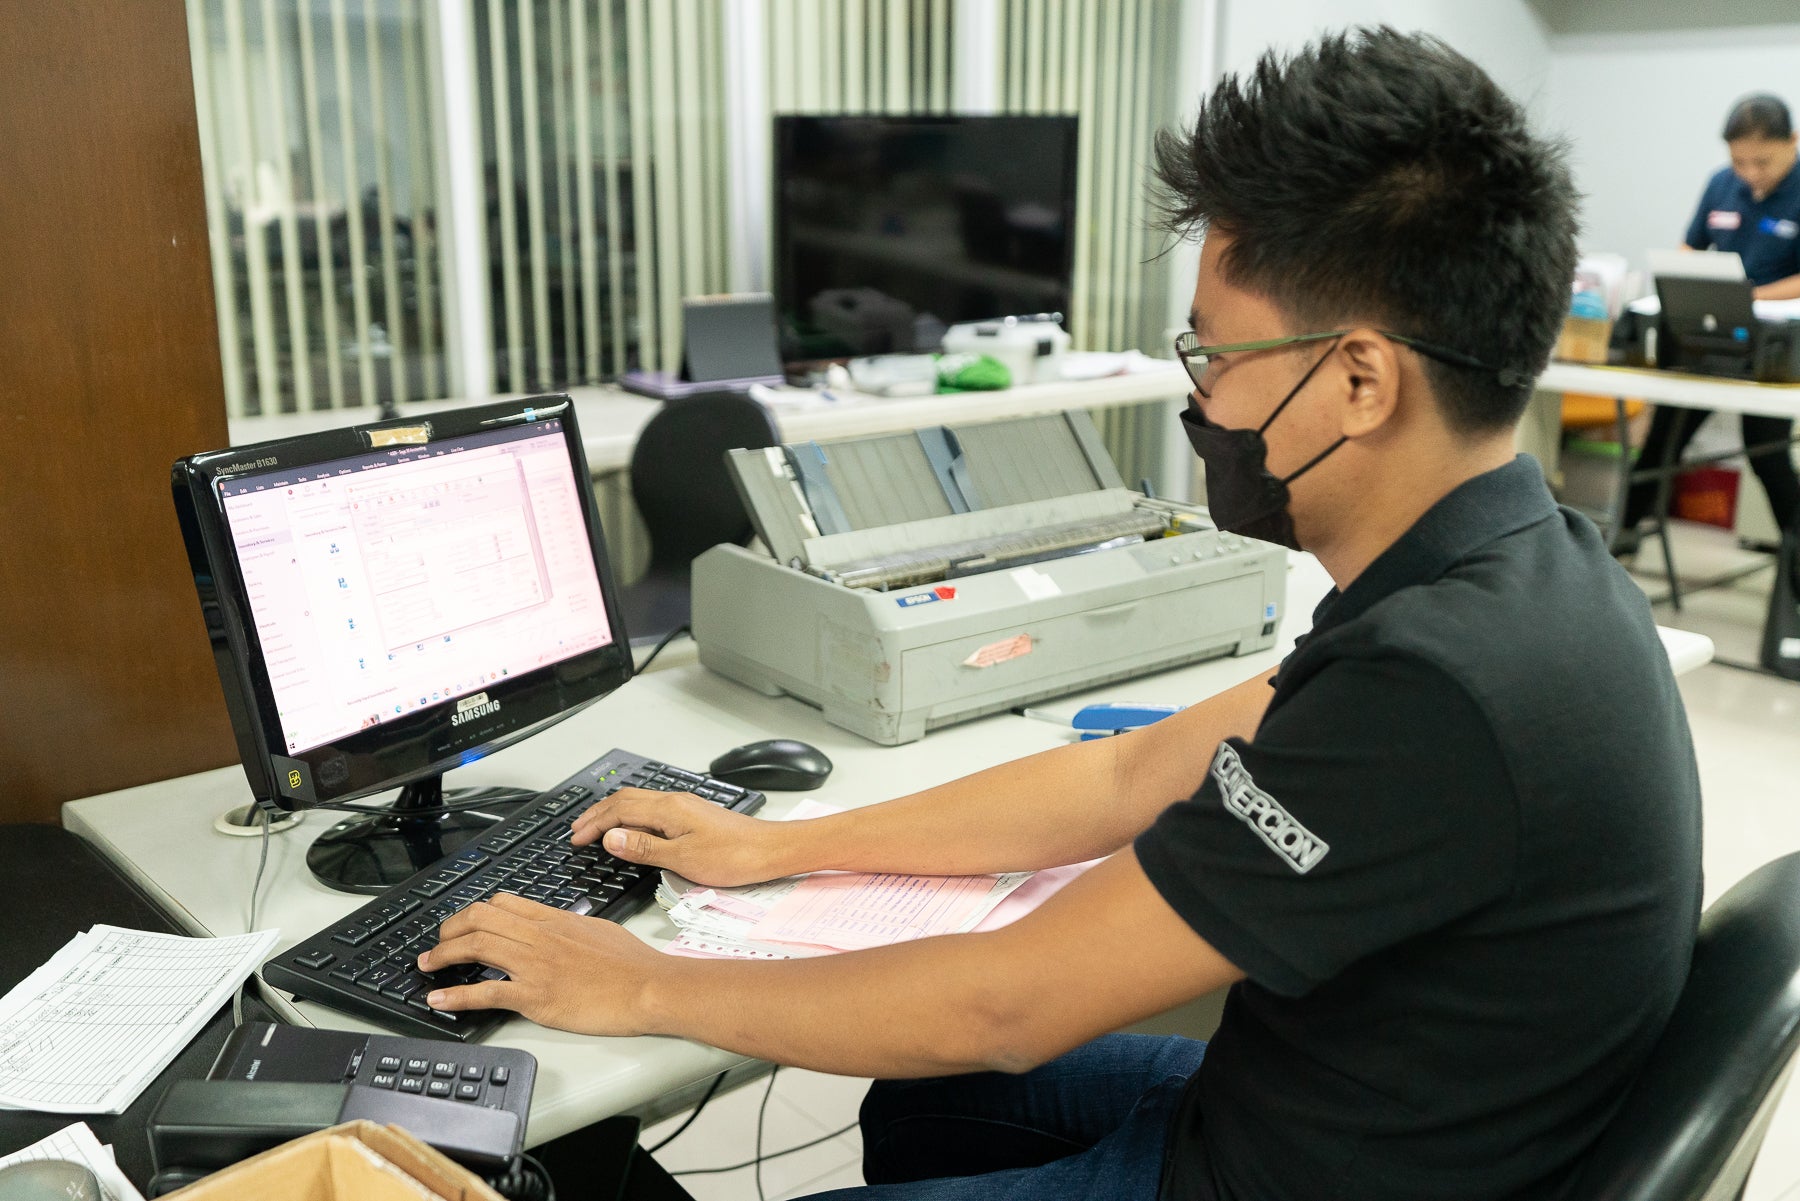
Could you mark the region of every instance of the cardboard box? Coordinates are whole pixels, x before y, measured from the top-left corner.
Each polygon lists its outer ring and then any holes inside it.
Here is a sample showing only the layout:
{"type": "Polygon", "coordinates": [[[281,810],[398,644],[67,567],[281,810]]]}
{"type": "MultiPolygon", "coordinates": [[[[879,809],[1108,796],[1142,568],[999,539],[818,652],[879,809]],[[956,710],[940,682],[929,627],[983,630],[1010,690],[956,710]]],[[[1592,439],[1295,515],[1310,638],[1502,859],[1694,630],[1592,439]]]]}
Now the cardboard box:
{"type": "Polygon", "coordinates": [[[165,1196],[186,1201],[237,1201],[246,1197],[264,1201],[505,1201],[485,1182],[399,1127],[364,1120],[347,1123],[298,1138],[222,1170],[165,1196]]]}
{"type": "Polygon", "coordinates": [[[1602,364],[1606,362],[1612,322],[1605,318],[1588,318],[1571,314],[1566,317],[1552,357],[1560,361],[1590,364],[1602,364]]]}

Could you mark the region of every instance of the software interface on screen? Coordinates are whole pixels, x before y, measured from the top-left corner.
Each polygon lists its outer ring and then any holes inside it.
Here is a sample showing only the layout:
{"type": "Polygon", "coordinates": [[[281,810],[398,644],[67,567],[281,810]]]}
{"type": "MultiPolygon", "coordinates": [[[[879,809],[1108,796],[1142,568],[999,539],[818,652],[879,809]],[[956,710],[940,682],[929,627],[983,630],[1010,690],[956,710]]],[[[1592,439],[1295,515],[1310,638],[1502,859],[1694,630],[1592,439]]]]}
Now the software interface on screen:
{"type": "Polygon", "coordinates": [[[428,445],[383,448],[361,456],[221,482],[219,492],[244,581],[288,752],[304,751],[374,725],[481,691],[485,686],[606,645],[612,638],[569,454],[557,419],[428,445]]]}

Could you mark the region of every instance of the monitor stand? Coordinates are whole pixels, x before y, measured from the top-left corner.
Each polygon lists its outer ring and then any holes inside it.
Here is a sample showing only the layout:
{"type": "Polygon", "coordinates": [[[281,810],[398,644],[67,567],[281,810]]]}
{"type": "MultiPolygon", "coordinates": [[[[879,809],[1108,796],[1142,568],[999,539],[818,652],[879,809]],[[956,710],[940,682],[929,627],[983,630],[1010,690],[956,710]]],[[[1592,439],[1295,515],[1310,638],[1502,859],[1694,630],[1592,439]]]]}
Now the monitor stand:
{"type": "Polygon", "coordinates": [[[534,790],[494,787],[444,790],[440,774],[407,784],[388,808],[343,820],[320,836],[307,851],[307,865],[320,882],[339,891],[377,895],[460,849],[498,823],[512,816],[520,806],[541,796],[534,790]],[[443,812],[444,806],[471,806],[443,812]]]}

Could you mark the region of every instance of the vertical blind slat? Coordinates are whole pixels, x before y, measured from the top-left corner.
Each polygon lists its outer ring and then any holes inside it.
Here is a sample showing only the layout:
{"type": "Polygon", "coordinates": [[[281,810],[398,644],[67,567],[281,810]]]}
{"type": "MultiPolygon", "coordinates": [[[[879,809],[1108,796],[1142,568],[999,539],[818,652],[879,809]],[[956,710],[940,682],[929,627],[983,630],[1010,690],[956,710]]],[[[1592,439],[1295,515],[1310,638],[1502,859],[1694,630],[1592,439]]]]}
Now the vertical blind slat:
{"type": "MultiPolygon", "coordinates": [[[[592,102],[588,66],[587,0],[570,0],[570,26],[576,222],[573,248],[579,259],[581,309],[582,369],[587,381],[597,381],[602,377],[598,245],[593,177],[592,102]]],[[[602,46],[607,45],[604,32],[609,22],[607,13],[601,12],[598,23],[602,46]]],[[[611,154],[606,167],[609,178],[612,174],[611,154]]],[[[602,68],[602,78],[610,81],[610,73],[602,68]]]]}
{"type": "Polygon", "coordinates": [[[1115,222],[1114,198],[1120,179],[1117,156],[1122,147],[1116,124],[1117,108],[1114,103],[1120,72],[1118,68],[1119,25],[1123,6],[1105,5],[1100,13],[1100,54],[1095,66],[1098,128],[1095,148],[1100,157],[1093,179],[1096,217],[1094,231],[1095,254],[1090,273],[1094,304],[1090,346],[1109,350],[1115,345],[1113,323],[1113,298],[1118,286],[1117,265],[1113,257],[1115,222]]]}
{"type": "Polygon", "coordinates": [[[604,239],[589,223],[586,236],[596,241],[603,240],[607,250],[609,317],[611,333],[608,374],[616,374],[626,370],[627,334],[623,270],[626,241],[619,175],[623,161],[620,155],[617,104],[618,83],[614,56],[615,0],[600,0],[597,21],[601,77],[602,152],[605,165],[603,183],[606,217],[604,239]]]}
{"type": "Polygon", "coordinates": [[[677,212],[679,196],[673,37],[668,0],[660,0],[649,6],[648,20],[652,96],[651,115],[653,183],[659,235],[649,244],[654,254],[661,335],[656,358],[657,368],[667,372],[679,370],[679,313],[680,265],[678,234],[661,217],[677,212]]]}
{"type": "Polygon", "coordinates": [[[526,178],[527,221],[533,341],[531,387],[542,389],[547,384],[550,367],[550,325],[548,315],[548,279],[541,121],[539,117],[539,65],[536,43],[536,16],[534,0],[518,0],[519,73],[522,128],[526,178]]]}
{"type": "Polygon", "coordinates": [[[249,283],[253,350],[256,372],[257,413],[274,413],[280,408],[267,258],[258,185],[259,164],[254,127],[256,111],[252,104],[248,79],[246,35],[241,4],[226,0],[225,23],[230,84],[237,120],[236,150],[243,174],[242,207],[247,279],[249,283]]]}
{"type": "Polygon", "coordinates": [[[501,387],[510,393],[522,390],[521,358],[524,341],[519,280],[518,231],[516,209],[516,179],[513,168],[513,135],[510,94],[509,37],[503,0],[489,0],[488,15],[489,50],[496,163],[496,189],[500,222],[499,241],[500,247],[504,334],[501,347],[504,365],[501,387]]]}
{"type": "Polygon", "coordinates": [[[862,0],[847,0],[844,4],[843,40],[837,52],[843,58],[843,72],[842,111],[853,114],[866,111],[868,106],[866,87],[864,5],[862,0]]]}
{"type": "Polygon", "coordinates": [[[572,72],[566,69],[570,61],[565,49],[566,12],[572,0],[548,0],[550,92],[552,99],[552,172],[555,182],[555,227],[557,231],[554,253],[556,274],[560,282],[562,357],[550,373],[550,386],[583,380],[577,325],[577,271],[571,257],[576,235],[574,207],[572,203],[572,135],[571,106],[572,72]]]}
{"type": "Polygon", "coordinates": [[[438,293],[435,280],[437,252],[432,198],[436,192],[425,118],[428,102],[419,61],[419,47],[425,31],[415,0],[402,0],[400,30],[407,130],[411,238],[415,279],[416,308],[424,399],[443,396],[442,354],[438,328],[438,293]]]}
{"type": "Polygon", "coordinates": [[[842,0],[824,0],[820,15],[819,32],[820,51],[815,66],[821,77],[821,108],[830,111],[842,111],[845,103],[843,60],[842,10],[847,7],[842,0]]]}
{"type": "Polygon", "coordinates": [[[671,88],[677,96],[673,125],[676,174],[673,189],[680,199],[681,215],[679,243],[665,248],[675,253],[680,263],[675,300],[704,292],[702,253],[706,237],[701,180],[700,159],[705,93],[698,66],[695,34],[698,16],[694,0],[674,0],[669,29],[673,66],[671,88]]]}
{"type": "Polygon", "coordinates": [[[702,32],[699,68],[705,86],[706,104],[703,120],[702,166],[705,191],[706,271],[703,290],[709,294],[726,292],[729,287],[729,253],[727,239],[729,192],[727,185],[728,153],[725,135],[725,72],[716,68],[726,54],[722,11],[718,5],[703,4],[701,10],[702,32]]]}
{"type": "Polygon", "coordinates": [[[932,0],[932,37],[931,48],[932,60],[930,109],[935,112],[946,113],[950,110],[951,81],[949,45],[951,0],[932,0]]]}
{"type": "Polygon", "coordinates": [[[203,194],[209,229],[209,252],[214,280],[215,308],[221,352],[222,370],[228,413],[234,417],[246,414],[245,385],[239,340],[235,276],[226,235],[226,208],[219,184],[226,156],[218,141],[211,63],[212,43],[203,0],[185,0],[190,42],[190,58],[196,96],[197,127],[203,162],[203,194]]]}
{"type": "Polygon", "coordinates": [[[280,45],[279,26],[274,0],[262,0],[266,95],[275,141],[271,157],[275,168],[278,195],[274,197],[282,256],[282,277],[285,300],[290,372],[293,382],[293,407],[301,412],[313,408],[309,340],[305,315],[304,274],[299,251],[298,224],[295,205],[280,45]]]}
{"type": "Polygon", "coordinates": [[[405,348],[406,340],[401,314],[401,301],[396,247],[391,164],[391,146],[386,129],[386,99],[381,63],[381,21],[377,0],[364,0],[365,53],[372,99],[370,114],[375,147],[375,176],[386,333],[391,397],[397,404],[407,399],[405,348]]]}
{"type": "Polygon", "coordinates": [[[371,320],[367,278],[367,263],[357,157],[355,149],[354,93],[351,80],[350,53],[346,0],[331,0],[332,51],[338,103],[340,153],[352,289],[352,311],[357,350],[358,405],[375,403],[376,387],[373,354],[369,336],[371,320]]]}
{"type": "Polygon", "coordinates": [[[659,366],[658,330],[653,253],[657,221],[651,198],[652,168],[648,72],[645,0],[624,0],[627,18],[627,45],[626,64],[629,92],[627,108],[630,126],[630,150],[633,196],[632,244],[636,248],[634,263],[639,366],[649,370],[659,366]]]}
{"type": "Polygon", "coordinates": [[[1080,122],[1078,135],[1077,202],[1078,229],[1069,327],[1074,346],[1081,349],[1096,349],[1092,329],[1092,231],[1095,130],[1095,63],[1092,48],[1095,43],[1097,0],[1076,0],[1079,11],[1079,37],[1081,42],[1079,106],[1080,122]]]}
{"type": "Polygon", "coordinates": [[[797,42],[800,52],[794,65],[797,109],[803,112],[818,112],[822,105],[822,91],[816,65],[822,51],[819,35],[821,23],[819,5],[826,0],[791,0],[796,10],[797,42]]]}
{"type": "Polygon", "coordinates": [[[886,32],[887,54],[885,112],[904,112],[909,104],[906,89],[909,78],[908,64],[909,38],[906,0],[887,0],[887,28],[886,32]]]}

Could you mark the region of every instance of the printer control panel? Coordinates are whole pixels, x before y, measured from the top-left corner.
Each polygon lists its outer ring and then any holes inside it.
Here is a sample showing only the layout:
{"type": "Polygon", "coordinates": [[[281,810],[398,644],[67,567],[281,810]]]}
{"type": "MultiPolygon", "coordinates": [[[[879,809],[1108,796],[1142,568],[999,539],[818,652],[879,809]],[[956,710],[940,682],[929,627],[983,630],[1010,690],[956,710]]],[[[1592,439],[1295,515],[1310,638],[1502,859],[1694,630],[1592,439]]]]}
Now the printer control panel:
{"type": "Polygon", "coordinates": [[[1245,549],[1266,550],[1266,545],[1238,535],[1214,530],[1190,533],[1148,541],[1136,549],[1134,556],[1141,567],[1150,572],[1170,570],[1191,563],[1224,558],[1245,549]]]}

